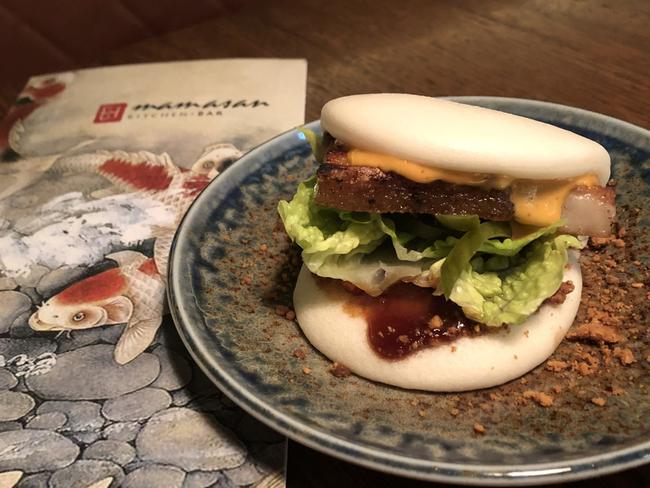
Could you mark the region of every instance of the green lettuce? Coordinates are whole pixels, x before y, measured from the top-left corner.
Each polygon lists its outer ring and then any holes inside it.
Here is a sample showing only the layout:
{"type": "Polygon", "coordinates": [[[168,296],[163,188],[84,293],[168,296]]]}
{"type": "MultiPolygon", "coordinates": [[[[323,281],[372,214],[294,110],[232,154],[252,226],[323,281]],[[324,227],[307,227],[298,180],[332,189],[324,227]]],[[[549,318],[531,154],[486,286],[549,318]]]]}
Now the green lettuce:
{"type": "Polygon", "coordinates": [[[489,325],[518,324],[536,310],[542,302],[556,291],[561,281],[569,247],[580,247],[579,241],[570,236],[556,236],[560,223],[538,229],[522,237],[513,239],[509,223],[482,221],[476,216],[385,214],[340,211],[315,204],[316,179],[312,178],[300,184],[292,200],[279,202],[278,211],[288,234],[302,249],[303,262],[311,272],[320,276],[348,281],[375,297],[395,282],[403,280],[434,288],[462,307],[468,317],[489,325]]]}
{"type": "Polygon", "coordinates": [[[458,240],[450,251],[442,267],[442,288],[446,297],[449,298],[452,288],[464,269],[468,266],[472,258],[488,240],[497,237],[504,237],[509,235],[508,225],[501,222],[489,222],[479,223],[477,222],[458,240]]]}
{"type": "Polygon", "coordinates": [[[283,201],[279,203],[278,210],[288,234],[302,249],[303,260],[310,270],[316,274],[330,260],[337,262],[353,257],[357,254],[370,254],[386,239],[380,223],[380,216],[371,214],[359,215],[348,212],[340,212],[317,205],[313,200],[315,188],[315,177],[300,184],[294,198],[289,202],[283,201]]]}
{"type": "Polygon", "coordinates": [[[518,256],[513,265],[502,271],[477,272],[471,264],[466,265],[453,285],[449,298],[460,306],[467,317],[489,326],[499,326],[503,324],[520,324],[539,308],[543,301],[554,293],[559,287],[562,281],[567,260],[567,248],[581,248],[580,242],[573,236],[561,235],[556,237],[534,242],[522,255],[518,256]]]}

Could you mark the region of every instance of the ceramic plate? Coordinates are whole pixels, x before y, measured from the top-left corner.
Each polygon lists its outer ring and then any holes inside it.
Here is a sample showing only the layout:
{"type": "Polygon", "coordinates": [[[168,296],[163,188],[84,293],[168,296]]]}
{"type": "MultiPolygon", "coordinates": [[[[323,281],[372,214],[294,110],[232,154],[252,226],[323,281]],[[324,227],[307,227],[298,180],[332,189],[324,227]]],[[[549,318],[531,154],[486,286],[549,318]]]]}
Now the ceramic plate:
{"type": "MultiPolygon", "coordinates": [[[[647,393],[649,374],[646,303],[631,312],[642,328],[626,345],[637,361],[624,367],[616,356],[606,359],[601,352],[594,352],[595,361],[576,358],[576,344],[561,344],[553,359],[566,362],[567,370],[555,373],[542,365],[521,379],[497,388],[460,394],[437,394],[409,391],[378,384],[354,376],[338,379],[329,372],[330,363],[309,345],[295,322],[281,316],[290,305],[300,254],[285,236],[276,213],[277,201],[292,197],[298,182],[314,173],[315,163],[303,135],[292,130],[251,151],[217,179],[198,198],[179,227],[171,259],[169,301],[178,329],[193,357],[215,383],[236,403],[266,424],[297,441],[334,456],[383,471],[423,479],[482,485],[507,483],[521,485],[584,478],[635,466],[650,460],[650,397],[647,393]],[[545,408],[522,397],[527,390],[549,392],[555,399],[554,405],[545,408]],[[487,428],[484,436],[474,433],[475,422],[487,428]],[[599,397],[607,402],[602,407],[591,401],[599,397]],[[582,361],[591,369],[580,372],[582,361]]],[[[650,194],[650,132],[606,116],[554,104],[514,99],[464,96],[460,101],[494,108],[542,120],[590,137],[604,145],[612,155],[621,218],[629,220],[624,254],[635,261],[636,279],[647,279],[650,216],[650,206],[645,205],[650,194]]],[[[319,132],[318,121],[307,126],[319,132]]],[[[583,346],[587,357],[594,346],[583,346]]]]}

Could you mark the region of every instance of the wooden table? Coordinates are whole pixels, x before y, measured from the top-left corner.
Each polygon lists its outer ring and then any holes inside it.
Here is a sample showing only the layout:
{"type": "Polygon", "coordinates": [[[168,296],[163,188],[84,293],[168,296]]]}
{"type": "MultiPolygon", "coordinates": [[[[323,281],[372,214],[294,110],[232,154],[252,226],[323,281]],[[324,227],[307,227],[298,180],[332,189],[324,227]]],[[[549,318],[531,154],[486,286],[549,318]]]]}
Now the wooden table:
{"type": "MultiPolygon", "coordinates": [[[[103,53],[87,65],[94,65],[225,57],[305,57],[309,63],[306,120],[318,119],[321,104],[334,97],[363,92],[399,91],[430,95],[494,95],[548,100],[610,115],[650,129],[650,2],[643,0],[471,0],[449,1],[420,0],[396,2],[387,0],[274,1],[270,2],[248,0],[213,18],[182,30],[103,53]]],[[[289,487],[372,486],[410,487],[426,485],[360,469],[293,444],[290,448],[289,487]]],[[[577,487],[650,486],[650,469],[646,467],[603,478],[569,485],[577,487]]],[[[0,108],[6,108],[22,84],[4,82],[0,88],[0,108]]]]}

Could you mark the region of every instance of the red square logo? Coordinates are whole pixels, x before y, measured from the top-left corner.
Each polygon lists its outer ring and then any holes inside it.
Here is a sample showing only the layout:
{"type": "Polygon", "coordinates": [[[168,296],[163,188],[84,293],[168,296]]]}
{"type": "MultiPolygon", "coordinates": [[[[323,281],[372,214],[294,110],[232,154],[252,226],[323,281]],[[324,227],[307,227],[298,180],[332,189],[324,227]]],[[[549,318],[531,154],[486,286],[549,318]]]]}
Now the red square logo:
{"type": "Polygon", "coordinates": [[[114,103],[112,104],[104,104],[99,107],[95,116],[94,123],[98,123],[119,122],[122,118],[126,108],[127,104],[125,103],[114,103]]]}

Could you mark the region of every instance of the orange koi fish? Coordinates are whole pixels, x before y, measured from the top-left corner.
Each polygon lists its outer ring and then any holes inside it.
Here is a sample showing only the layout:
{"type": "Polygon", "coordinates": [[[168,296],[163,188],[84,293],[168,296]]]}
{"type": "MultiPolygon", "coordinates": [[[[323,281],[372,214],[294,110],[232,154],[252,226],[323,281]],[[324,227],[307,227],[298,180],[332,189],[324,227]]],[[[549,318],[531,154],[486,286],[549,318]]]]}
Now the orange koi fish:
{"type": "Polygon", "coordinates": [[[116,362],[124,364],[134,359],[150,345],[162,321],[164,304],[165,282],[159,272],[154,259],[135,251],[123,251],[105,256],[117,262],[119,266],[77,282],[65,289],[42,304],[29,320],[30,328],[39,331],[71,331],[124,323],[128,324],[115,348],[114,355],[116,362]]]}

